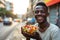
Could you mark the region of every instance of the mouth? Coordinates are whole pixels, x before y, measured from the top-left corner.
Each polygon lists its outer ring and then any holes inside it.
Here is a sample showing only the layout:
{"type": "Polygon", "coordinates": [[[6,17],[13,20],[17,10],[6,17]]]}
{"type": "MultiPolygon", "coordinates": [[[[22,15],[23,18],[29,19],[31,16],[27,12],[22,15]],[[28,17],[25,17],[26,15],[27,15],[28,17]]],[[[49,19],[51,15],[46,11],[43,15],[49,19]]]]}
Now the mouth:
{"type": "Polygon", "coordinates": [[[43,22],[43,20],[42,19],[38,19],[38,22],[43,22]]]}
{"type": "Polygon", "coordinates": [[[44,18],[42,17],[38,17],[37,20],[39,22],[43,22],[44,20],[44,18]]]}

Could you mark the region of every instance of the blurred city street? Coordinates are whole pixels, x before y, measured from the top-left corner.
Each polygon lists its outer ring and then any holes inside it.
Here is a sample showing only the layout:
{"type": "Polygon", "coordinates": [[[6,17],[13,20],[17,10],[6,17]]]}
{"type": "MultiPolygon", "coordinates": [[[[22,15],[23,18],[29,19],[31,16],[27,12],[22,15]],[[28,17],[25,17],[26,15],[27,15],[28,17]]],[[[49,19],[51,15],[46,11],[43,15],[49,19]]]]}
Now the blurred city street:
{"type": "MultiPolygon", "coordinates": [[[[0,40],[26,40],[26,39],[21,33],[21,27],[22,27],[26,24],[30,23],[31,24],[35,24],[36,22],[35,17],[36,19],[35,15],[36,11],[35,9],[36,5],[35,7],[36,3],[40,2],[40,1],[45,3],[48,9],[49,16],[47,17],[47,21],[50,23],[52,23],[56,25],[60,28],[60,0],[0,0],[0,40]]],[[[43,11],[42,10],[42,12],[43,12],[43,11]]],[[[40,18],[39,17],[39,19],[40,19],[40,18]]]]}
{"type": "Polygon", "coordinates": [[[25,22],[21,23],[19,23],[13,31],[5,40],[26,40],[26,39],[21,33],[21,27],[25,25],[25,22]]]}
{"type": "Polygon", "coordinates": [[[19,24],[15,22],[13,22],[12,25],[3,25],[3,22],[1,22],[0,25],[0,40],[5,40],[14,29],[16,26],[17,25],[19,24]]]}

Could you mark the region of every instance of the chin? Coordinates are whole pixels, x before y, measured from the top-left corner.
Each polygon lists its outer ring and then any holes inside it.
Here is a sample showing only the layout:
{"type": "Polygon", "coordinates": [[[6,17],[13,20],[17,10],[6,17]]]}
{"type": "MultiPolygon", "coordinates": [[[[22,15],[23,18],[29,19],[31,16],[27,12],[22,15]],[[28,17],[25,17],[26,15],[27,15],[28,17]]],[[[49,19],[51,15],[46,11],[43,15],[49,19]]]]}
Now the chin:
{"type": "Polygon", "coordinates": [[[44,23],[44,21],[38,21],[39,25],[40,24],[44,23]]]}
{"type": "Polygon", "coordinates": [[[37,22],[41,24],[42,23],[44,22],[37,22]]]}

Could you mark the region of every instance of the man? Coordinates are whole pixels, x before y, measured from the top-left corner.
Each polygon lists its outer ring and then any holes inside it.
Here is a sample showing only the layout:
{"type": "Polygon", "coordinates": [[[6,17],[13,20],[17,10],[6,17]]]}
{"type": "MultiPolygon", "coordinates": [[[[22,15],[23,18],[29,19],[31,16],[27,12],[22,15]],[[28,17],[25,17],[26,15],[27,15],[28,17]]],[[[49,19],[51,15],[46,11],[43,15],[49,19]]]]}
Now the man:
{"type": "Polygon", "coordinates": [[[28,38],[27,40],[29,40],[30,37],[31,38],[33,38],[37,40],[60,40],[60,35],[59,28],[55,25],[51,23],[50,24],[47,20],[48,15],[49,17],[48,8],[45,4],[46,3],[40,2],[38,3],[37,3],[34,9],[35,14],[34,12],[34,14],[37,22],[35,25],[35,26],[39,27],[39,28],[36,33],[32,34],[34,35],[30,35],[28,34],[23,32],[23,31],[22,29],[22,34],[27,38],[28,38]]]}

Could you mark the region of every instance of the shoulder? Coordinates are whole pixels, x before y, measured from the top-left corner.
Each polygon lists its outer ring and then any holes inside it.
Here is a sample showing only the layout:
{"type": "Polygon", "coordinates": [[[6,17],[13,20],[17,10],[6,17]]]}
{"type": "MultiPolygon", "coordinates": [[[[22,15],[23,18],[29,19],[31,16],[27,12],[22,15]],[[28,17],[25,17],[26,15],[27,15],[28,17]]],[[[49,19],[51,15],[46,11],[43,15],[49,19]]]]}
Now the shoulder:
{"type": "Polygon", "coordinates": [[[58,31],[59,29],[59,27],[54,24],[50,23],[50,26],[53,31],[58,31]]]}
{"type": "Polygon", "coordinates": [[[60,32],[60,31],[59,27],[51,23],[50,25],[51,29],[51,35],[53,36],[54,35],[58,35],[60,32]]]}
{"type": "Polygon", "coordinates": [[[60,28],[59,30],[58,26],[52,24],[53,26],[53,28],[51,32],[51,36],[53,40],[60,40],[60,28]]]}

